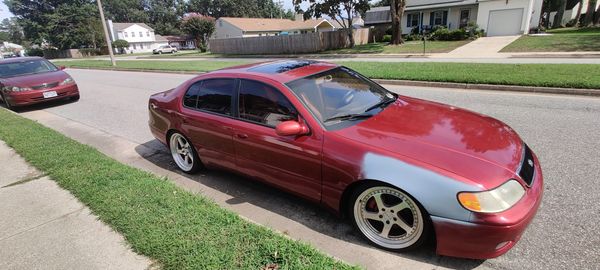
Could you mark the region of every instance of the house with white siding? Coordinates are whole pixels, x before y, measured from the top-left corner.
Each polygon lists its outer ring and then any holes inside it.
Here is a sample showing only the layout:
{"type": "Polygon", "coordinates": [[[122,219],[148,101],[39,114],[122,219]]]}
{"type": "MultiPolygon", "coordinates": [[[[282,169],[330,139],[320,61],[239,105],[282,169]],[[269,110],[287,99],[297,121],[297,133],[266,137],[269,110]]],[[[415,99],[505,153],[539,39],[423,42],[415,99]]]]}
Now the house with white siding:
{"type": "MultiPolygon", "coordinates": [[[[542,14],[542,0],[407,0],[405,12],[401,22],[403,34],[409,34],[415,28],[423,29],[425,27],[444,26],[451,30],[465,27],[470,22],[475,23],[484,30],[487,36],[501,36],[527,34],[531,28],[537,27],[542,14]]],[[[391,24],[390,6],[373,8],[367,11],[364,20],[365,27],[374,27],[376,32],[384,32],[391,24]]]]}
{"type": "Polygon", "coordinates": [[[296,20],[284,19],[258,18],[244,18],[222,17],[216,20],[215,32],[213,34],[212,38],[219,39],[229,38],[250,37],[288,35],[301,34],[315,32],[320,32],[333,31],[339,28],[338,24],[331,23],[326,18],[305,20],[297,18],[296,20]]]}
{"type": "Polygon", "coordinates": [[[120,39],[128,41],[129,47],[124,49],[126,53],[131,53],[152,52],[153,49],[163,45],[168,45],[168,40],[160,35],[155,34],[154,29],[153,29],[144,23],[114,23],[108,19],[107,24],[110,35],[111,41],[114,41],[120,39]]]}

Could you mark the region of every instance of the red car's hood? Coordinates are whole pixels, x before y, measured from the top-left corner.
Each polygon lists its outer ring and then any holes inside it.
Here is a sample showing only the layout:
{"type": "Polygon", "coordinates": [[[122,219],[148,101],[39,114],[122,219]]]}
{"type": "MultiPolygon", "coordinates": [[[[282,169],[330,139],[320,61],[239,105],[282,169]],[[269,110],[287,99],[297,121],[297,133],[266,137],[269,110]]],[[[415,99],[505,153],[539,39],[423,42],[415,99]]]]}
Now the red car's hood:
{"type": "MultiPolygon", "coordinates": [[[[462,109],[443,104],[406,97],[400,97],[397,101],[375,116],[356,125],[334,132],[342,136],[389,151],[425,162],[437,167],[466,177],[478,182],[485,181],[498,176],[499,171],[515,172],[519,166],[522,153],[522,141],[515,131],[505,124],[493,118],[462,109]]],[[[497,181],[488,182],[484,184],[497,185],[497,181]]]]}
{"type": "Polygon", "coordinates": [[[28,87],[40,85],[44,83],[49,83],[60,82],[64,80],[70,76],[63,71],[59,70],[60,71],[49,72],[34,74],[6,78],[0,79],[4,86],[9,86],[28,87]]]}

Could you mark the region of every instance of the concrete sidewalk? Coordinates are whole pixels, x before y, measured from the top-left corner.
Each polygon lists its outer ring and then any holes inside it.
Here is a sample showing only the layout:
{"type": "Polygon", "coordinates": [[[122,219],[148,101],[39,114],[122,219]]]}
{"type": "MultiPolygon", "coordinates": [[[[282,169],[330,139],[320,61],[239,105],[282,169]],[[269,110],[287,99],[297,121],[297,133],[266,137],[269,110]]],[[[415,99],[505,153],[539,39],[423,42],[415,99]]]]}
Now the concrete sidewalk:
{"type": "Polygon", "coordinates": [[[154,266],[148,258],[136,254],[129,249],[123,237],[103,223],[72,195],[43,174],[27,164],[23,159],[4,143],[0,142],[0,269],[148,269],[154,266]]]}

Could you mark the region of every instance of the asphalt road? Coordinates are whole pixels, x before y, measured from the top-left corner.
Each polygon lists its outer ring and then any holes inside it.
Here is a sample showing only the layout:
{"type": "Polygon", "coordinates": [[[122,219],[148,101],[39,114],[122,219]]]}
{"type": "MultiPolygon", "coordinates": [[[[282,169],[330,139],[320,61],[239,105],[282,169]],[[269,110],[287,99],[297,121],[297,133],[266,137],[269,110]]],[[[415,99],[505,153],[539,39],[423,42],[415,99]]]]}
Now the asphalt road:
{"type": "MultiPolygon", "coordinates": [[[[531,269],[600,269],[600,151],[600,99],[583,97],[433,88],[386,86],[391,90],[406,95],[442,102],[469,109],[498,118],[514,128],[539,156],[545,176],[545,191],[543,205],[521,240],[510,252],[498,258],[485,261],[477,261],[454,259],[429,255],[394,255],[402,258],[400,263],[412,260],[431,264],[433,268],[440,266],[454,268],[531,269]]],[[[68,70],[80,86],[82,98],[78,103],[64,103],[34,107],[102,130],[134,142],[160,148],[154,141],[147,128],[147,99],[150,94],[171,88],[191,77],[186,75],[81,70],[68,70]]],[[[323,250],[319,243],[323,243],[332,238],[348,242],[350,248],[368,246],[349,231],[349,227],[323,210],[290,196],[284,195],[260,184],[244,184],[244,192],[256,195],[254,204],[280,215],[288,215],[297,222],[323,235],[323,239],[312,241],[323,250]]],[[[222,181],[235,176],[218,174],[222,181]]],[[[370,268],[381,268],[371,263],[370,268]]],[[[227,188],[236,189],[235,184],[227,188]]]]}

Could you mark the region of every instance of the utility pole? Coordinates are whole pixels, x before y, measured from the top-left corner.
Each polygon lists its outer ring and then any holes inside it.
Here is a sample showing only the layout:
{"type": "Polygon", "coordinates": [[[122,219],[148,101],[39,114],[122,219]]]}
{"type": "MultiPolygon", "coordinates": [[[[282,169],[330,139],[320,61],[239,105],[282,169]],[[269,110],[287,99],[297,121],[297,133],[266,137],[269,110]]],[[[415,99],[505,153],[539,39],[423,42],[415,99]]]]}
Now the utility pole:
{"type": "Polygon", "coordinates": [[[97,2],[100,14],[102,24],[104,32],[105,38],[111,61],[112,66],[116,66],[116,63],[114,55],[110,38],[109,34],[104,15],[101,0],[97,0],[97,2]]]}

